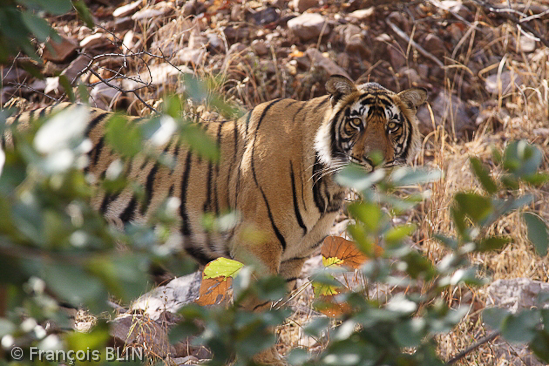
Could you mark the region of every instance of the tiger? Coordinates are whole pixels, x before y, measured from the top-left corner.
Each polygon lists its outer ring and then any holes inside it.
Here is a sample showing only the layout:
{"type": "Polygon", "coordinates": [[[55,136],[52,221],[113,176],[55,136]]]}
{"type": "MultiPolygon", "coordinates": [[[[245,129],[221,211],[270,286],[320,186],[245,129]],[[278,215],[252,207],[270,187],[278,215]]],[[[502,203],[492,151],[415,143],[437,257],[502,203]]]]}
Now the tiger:
{"type": "MultiPolygon", "coordinates": [[[[173,139],[160,148],[174,159],[176,165],[169,167],[154,161],[133,160],[127,170],[128,177],[145,188],[146,199],[140,199],[132,189],[127,188],[116,194],[103,192],[92,198],[92,205],[108,219],[124,224],[147,221],[169,197],[179,198],[178,219],[171,232],[190,256],[203,266],[218,257],[226,257],[246,263],[253,262],[260,268],[257,273],[282,275],[291,289],[300,275],[303,264],[327,236],[345,199],[348,190],[337,183],[335,174],[351,163],[361,165],[366,172],[375,169],[373,154],[381,154],[385,167],[410,163],[419,145],[416,111],[427,99],[427,91],[421,88],[413,88],[395,93],[376,83],[356,84],[345,76],[332,75],[325,84],[327,95],[304,101],[289,99],[277,99],[259,104],[236,120],[200,122],[204,130],[218,145],[221,157],[218,164],[203,158],[173,139]],[[240,221],[228,232],[213,234],[203,229],[202,218],[205,214],[219,215],[231,211],[239,212],[240,221]],[[260,234],[260,240],[250,234],[250,228],[260,234]]],[[[85,132],[94,147],[88,152],[89,164],[85,169],[95,176],[104,175],[109,166],[120,157],[105,142],[105,124],[112,113],[92,108],[85,132]]],[[[255,300],[245,306],[255,311],[267,308],[271,303],[255,300]]],[[[37,117],[49,111],[43,110],[33,111],[37,117]]],[[[10,121],[16,123],[23,115],[10,121]]]]}

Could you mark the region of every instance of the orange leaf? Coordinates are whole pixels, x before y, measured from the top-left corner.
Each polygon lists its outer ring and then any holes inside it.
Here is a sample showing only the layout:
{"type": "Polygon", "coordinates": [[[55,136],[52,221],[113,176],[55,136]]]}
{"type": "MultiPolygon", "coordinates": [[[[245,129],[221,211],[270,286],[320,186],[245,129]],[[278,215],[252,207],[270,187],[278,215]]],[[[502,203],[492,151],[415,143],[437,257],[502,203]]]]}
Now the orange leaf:
{"type": "Polygon", "coordinates": [[[294,50],[293,52],[289,54],[290,57],[297,58],[302,57],[304,54],[304,52],[298,50],[294,50]]]}
{"type": "Polygon", "coordinates": [[[226,278],[221,276],[213,278],[205,278],[203,277],[199,292],[199,297],[196,301],[197,304],[202,306],[211,305],[217,305],[223,303],[228,303],[231,297],[229,289],[231,288],[232,282],[231,276],[226,278]]]}
{"type": "Polygon", "coordinates": [[[315,309],[320,312],[327,316],[335,318],[341,315],[350,313],[351,309],[350,305],[345,302],[341,303],[336,301],[333,295],[322,295],[318,298],[321,302],[315,304],[315,309]]]}
{"type": "MultiPolygon", "coordinates": [[[[366,262],[369,258],[358,249],[354,242],[345,239],[341,237],[333,236],[328,236],[324,241],[321,252],[324,263],[340,265],[342,265],[352,269],[356,269],[366,262]]],[[[376,256],[382,254],[383,250],[381,247],[377,246],[375,250],[376,256]]]]}

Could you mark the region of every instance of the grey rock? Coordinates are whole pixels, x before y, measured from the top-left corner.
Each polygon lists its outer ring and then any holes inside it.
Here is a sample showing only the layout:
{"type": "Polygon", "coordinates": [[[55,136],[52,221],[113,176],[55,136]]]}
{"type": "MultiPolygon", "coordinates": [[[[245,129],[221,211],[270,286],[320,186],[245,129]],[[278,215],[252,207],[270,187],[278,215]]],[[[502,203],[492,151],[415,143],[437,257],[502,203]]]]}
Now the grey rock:
{"type": "Polygon", "coordinates": [[[28,72],[22,69],[16,68],[15,67],[11,68],[6,67],[2,69],[2,84],[4,85],[8,85],[9,83],[22,82],[23,82],[25,78],[29,76],[28,72]]]}
{"type": "Polygon", "coordinates": [[[387,51],[389,55],[390,62],[394,69],[397,70],[401,69],[405,64],[406,66],[406,58],[402,50],[401,50],[396,46],[392,44],[387,44],[387,51]]]}
{"type": "Polygon", "coordinates": [[[61,40],[59,43],[51,41],[52,40],[48,41],[49,47],[46,47],[43,54],[43,58],[47,60],[51,61],[55,63],[61,63],[65,61],[76,52],[76,50],[79,46],[76,40],[63,35],[61,35],[61,40]]]}
{"type": "Polygon", "coordinates": [[[268,54],[269,50],[265,41],[261,40],[254,40],[251,44],[251,46],[254,51],[257,55],[262,56],[268,54]]]}
{"type": "Polygon", "coordinates": [[[446,51],[446,47],[444,43],[440,38],[433,34],[430,33],[425,36],[421,42],[421,44],[425,50],[433,54],[434,55],[441,55],[445,53],[446,51]]]}
{"type": "Polygon", "coordinates": [[[375,14],[375,10],[374,6],[369,8],[356,10],[346,16],[352,20],[355,20],[362,21],[370,19],[375,14]]]}
{"type": "Polygon", "coordinates": [[[206,48],[195,49],[187,47],[180,50],[176,53],[175,58],[171,61],[174,62],[184,64],[191,63],[195,65],[200,65],[204,61],[206,54],[206,48]]]}
{"type": "Polygon", "coordinates": [[[112,14],[114,18],[120,18],[125,17],[136,12],[142,5],[143,1],[139,0],[120,7],[114,10],[112,14]]]}
{"type": "Polygon", "coordinates": [[[87,48],[89,49],[97,46],[101,46],[106,44],[110,42],[106,34],[102,33],[96,33],[85,37],[81,42],[80,40],[80,47],[83,48],[87,48]]]}
{"type": "Polygon", "coordinates": [[[79,73],[88,65],[90,61],[90,57],[82,54],[83,55],[79,55],[76,59],[72,61],[69,65],[61,74],[61,75],[65,75],[69,81],[70,82],[72,82],[78,74],[79,73]]]}
{"type": "Polygon", "coordinates": [[[486,78],[485,85],[485,89],[490,93],[494,94],[498,94],[500,90],[500,84],[502,94],[506,94],[513,90],[514,87],[518,87],[522,84],[522,80],[518,74],[512,73],[508,71],[503,71],[500,75],[496,74],[491,75],[486,78]]]}
{"type": "Polygon", "coordinates": [[[346,78],[352,79],[347,72],[333,61],[326,57],[324,57],[322,53],[316,49],[310,47],[306,52],[310,59],[313,64],[317,67],[322,68],[330,76],[336,74],[342,75],[348,77],[346,78]]]}
{"type": "Polygon", "coordinates": [[[441,91],[434,100],[430,102],[434,116],[435,122],[434,120],[435,126],[433,126],[428,108],[424,104],[419,110],[417,116],[419,120],[419,129],[424,136],[433,131],[433,127],[444,126],[449,133],[455,132],[458,136],[468,129],[474,129],[475,125],[474,121],[468,116],[466,105],[456,95],[449,95],[445,91],[441,91]]]}
{"type": "MultiPolygon", "coordinates": [[[[508,309],[510,312],[515,313],[525,309],[540,308],[549,309],[549,302],[546,297],[545,303],[539,303],[538,298],[541,294],[549,294],[549,283],[531,280],[527,278],[517,278],[515,279],[499,280],[495,281],[486,289],[487,299],[487,307],[494,306],[508,309]]],[[[515,366],[539,366],[546,365],[536,358],[529,349],[527,345],[517,344],[510,344],[500,337],[494,343],[494,349],[497,359],[502,360],[507,360],[505,364],[515,366]]]]}
{"type": "Polygon", "coordinates": [[[486,290],[487,298],[487,306],[494,306],[506,308],[513,313],[525,309],[529,309],[533,307],[549,308],[549,301],[542,304],[538,304],[538,297],[541,293],[545,293],[549,294],[549,283],[531,280],[527,278],[517,278],[505,280],[495,280],[486,290]]]}
{"type": "Polygon", "coordinates": [[[288,21],[288,28],[297,36],[303,41],[305,41],[319,37],[321,34],[324,35],[330,33],[330,28],[325,19],[322,15],[318,14],[306,13],[302,15],[292,19],[288,21]]]}
{"type": "Polygon", "coordinates": [[[521,52],[528,53],[533,52],[536,48],[536,42],[532,37],[534,36],[528,36],[521,34],[520,40],[519,43],[519,48],[521,52]]]}
{"type": "Polygon", "coordinates": [[[169,312],[175,314],[180,308],[189,303],[194,301],[198,298],[201,281],[201,270],[191,274],[174,279],[167,284],[159,287],[140,297],[132,304],[131,310],[142,310],[151,320],[159,320],[164,312],[169,312]]]}

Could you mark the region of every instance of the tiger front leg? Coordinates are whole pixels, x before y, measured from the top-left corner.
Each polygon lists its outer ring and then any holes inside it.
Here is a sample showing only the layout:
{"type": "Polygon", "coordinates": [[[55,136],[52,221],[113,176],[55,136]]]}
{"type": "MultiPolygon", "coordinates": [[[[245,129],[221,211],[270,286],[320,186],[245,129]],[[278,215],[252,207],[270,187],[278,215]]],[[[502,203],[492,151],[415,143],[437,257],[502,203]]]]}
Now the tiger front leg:
{"type": "MultiPolygon", "coordinates": [[[[233,252],[234,259],[246,264],[251,264],[255,266],[255,270],[253,274],[254,280],[279,273],[282,249],[276,240],[261,243],[247,244],[240,244],[233,252]]],[[[253,361],[261,365],[286,366],[288,365],[277,351],[275,346],[260,352],[253,357],[253,361]]],[[[244,309],[250,311],[259,312],[268,311],[271,307],[271,301],[265,301],[254,295],[250,295],[239,305],[244,309]]],[[[274,328],[268,330],[274,333],[274,328]]]]}

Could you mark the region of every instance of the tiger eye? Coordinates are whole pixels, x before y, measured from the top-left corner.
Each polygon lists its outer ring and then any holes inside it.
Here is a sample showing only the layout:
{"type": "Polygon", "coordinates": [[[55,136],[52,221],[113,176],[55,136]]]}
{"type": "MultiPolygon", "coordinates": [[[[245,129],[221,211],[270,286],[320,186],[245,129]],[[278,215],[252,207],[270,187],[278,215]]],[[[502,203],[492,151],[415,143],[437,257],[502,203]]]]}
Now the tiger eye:
{"type": "Polygon", "coordinates": [[[397,126],[398,125],[394,122],[389,122],[388,126],[389,130],[394,130],[397,126]]]}
{"type": "Polygon", "coordinates": [[[359,118],[354,118],[350,120],[350,124],[354,127],[357,128],[361,128],[362,124],[362,120],[359,118]]]}

